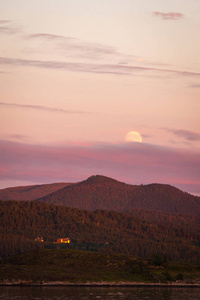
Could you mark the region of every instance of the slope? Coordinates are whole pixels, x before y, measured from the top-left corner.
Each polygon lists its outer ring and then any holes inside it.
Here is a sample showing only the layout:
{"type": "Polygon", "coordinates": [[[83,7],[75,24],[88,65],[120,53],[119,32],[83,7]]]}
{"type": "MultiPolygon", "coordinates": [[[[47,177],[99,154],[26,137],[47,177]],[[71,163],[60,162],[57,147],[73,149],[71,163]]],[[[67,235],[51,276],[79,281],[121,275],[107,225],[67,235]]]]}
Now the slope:
{"type": "Polygon", "coordinates": [[[200,197],[194,196],[184,192],[172,186],[164,184],[159,184],[139,185],[141,186],[127,184],[104,176],[96,175],[88,178],[87,180],[71,185],[40,198],[36,201],[42,201],[48,203],[60,204],[76,208],[90,210],[102,209],[105,210],[112,210],[120,212],[125,212],[137,208],[175,213],[196,215],[200,215],[200,197]]]}
{"type": "Polygon", "coordinates": [[[59,205],[47,204],[42,202],[30,201],[0,201],[0,257],[25,252],[32,249],[47,248],[68,248],[97,251],[112,253],[121,253],[148,258],[155,254],[162,256],[167,255],[168,258],[177,259],[187,259],[195,261],[199,261],[200,253],[200,221],[198,216],[191,216],[175,214],[137,210],[132,211],[132,215],[125,214],[100,210],[92,211],[81,210],[59,205]],[[53,243],[62,237],[67,237],[71,240],[71,244],[61,244],[53,243]],[[35,242],[36,237],[43,237],[44,242],[35,242]]]}
{"type": "Polygon", "coordinates": [[[36,200],[37,198],[46,196],[48,194],[65,187],[73,183],[53,183],[51,184],[35,185],[14,187],[2,189],[0,191],[0,200],[19,200],[17,201],[26,200],[36,200]]]}

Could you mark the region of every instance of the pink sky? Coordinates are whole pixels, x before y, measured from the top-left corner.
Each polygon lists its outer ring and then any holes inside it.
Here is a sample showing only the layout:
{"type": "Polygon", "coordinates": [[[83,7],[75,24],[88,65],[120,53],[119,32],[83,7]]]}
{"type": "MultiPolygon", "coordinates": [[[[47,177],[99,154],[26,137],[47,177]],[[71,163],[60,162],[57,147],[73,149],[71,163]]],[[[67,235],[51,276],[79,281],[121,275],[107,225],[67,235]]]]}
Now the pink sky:
{"type": "Polygon", "coordinates": [[[11,0],[1,2],[0,19],[0,178],[0,188],[11,186],[41,183],[79,181],[96,174],[106,175],[125,182],[135,184],[146,184],[154,182],[170,184],[190,193],[200,194],[200,100],[200,45],[199,41],[200,23],[200,0],[171,0],[167,1],[153,0],[146,1],[120,0],[77,0],[43,1],[11,0]],[[142,137],[142,143],[124,141],[127,134],[131,130],[139,132],[142,137]]]}

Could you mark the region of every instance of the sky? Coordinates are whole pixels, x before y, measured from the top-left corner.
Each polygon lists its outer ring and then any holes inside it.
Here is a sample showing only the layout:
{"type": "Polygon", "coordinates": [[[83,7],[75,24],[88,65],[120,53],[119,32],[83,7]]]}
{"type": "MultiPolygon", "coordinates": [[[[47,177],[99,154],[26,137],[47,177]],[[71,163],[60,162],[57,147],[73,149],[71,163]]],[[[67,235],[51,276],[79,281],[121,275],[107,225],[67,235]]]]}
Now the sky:
{"type": "Polygon", "coordinates": [[[77,182],[96,174],[103,175],[131,184],[163,183],[172,185],[194,195],[200,195],[200,4],[200,0],[57,0],[0,0],[0,188],[22,185],[50,183],[55,182],[77,182]],[[139,133],[139,139],[127,140],[127,135],[131,130],[139,133]]]}

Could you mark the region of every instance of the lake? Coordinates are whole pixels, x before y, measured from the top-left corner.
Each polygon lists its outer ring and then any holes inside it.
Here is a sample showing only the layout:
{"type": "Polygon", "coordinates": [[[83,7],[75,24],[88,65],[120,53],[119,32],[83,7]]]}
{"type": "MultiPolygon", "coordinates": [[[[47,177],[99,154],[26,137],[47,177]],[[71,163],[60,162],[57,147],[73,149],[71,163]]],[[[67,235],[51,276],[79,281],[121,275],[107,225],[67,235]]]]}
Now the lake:
{"type": "Polygon", "coordinates": [[[0,287],[0,300],[56,300],[96,300],[100,299],[105,300],[144,300],[185,300],[200,300],[200,288],[155,288],[151,287],[139,288],[133,287],[129,288],[125,287],[62,287],[0,287]]]}

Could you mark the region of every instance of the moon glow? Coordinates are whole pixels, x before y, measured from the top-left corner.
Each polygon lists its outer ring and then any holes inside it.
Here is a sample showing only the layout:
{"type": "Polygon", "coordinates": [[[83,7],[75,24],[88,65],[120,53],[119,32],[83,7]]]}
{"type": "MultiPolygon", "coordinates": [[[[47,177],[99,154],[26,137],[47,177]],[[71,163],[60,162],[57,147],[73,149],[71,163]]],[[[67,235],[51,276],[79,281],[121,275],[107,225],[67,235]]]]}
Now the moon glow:
{"type": "Polygon", "coordinates": [[[128,132],[125,138],[126,141],[129,142],[142,142],[142,138],[140,134],[141,133],[139,133],[135,131],[131,131],[129,132],[128,132]]]}

